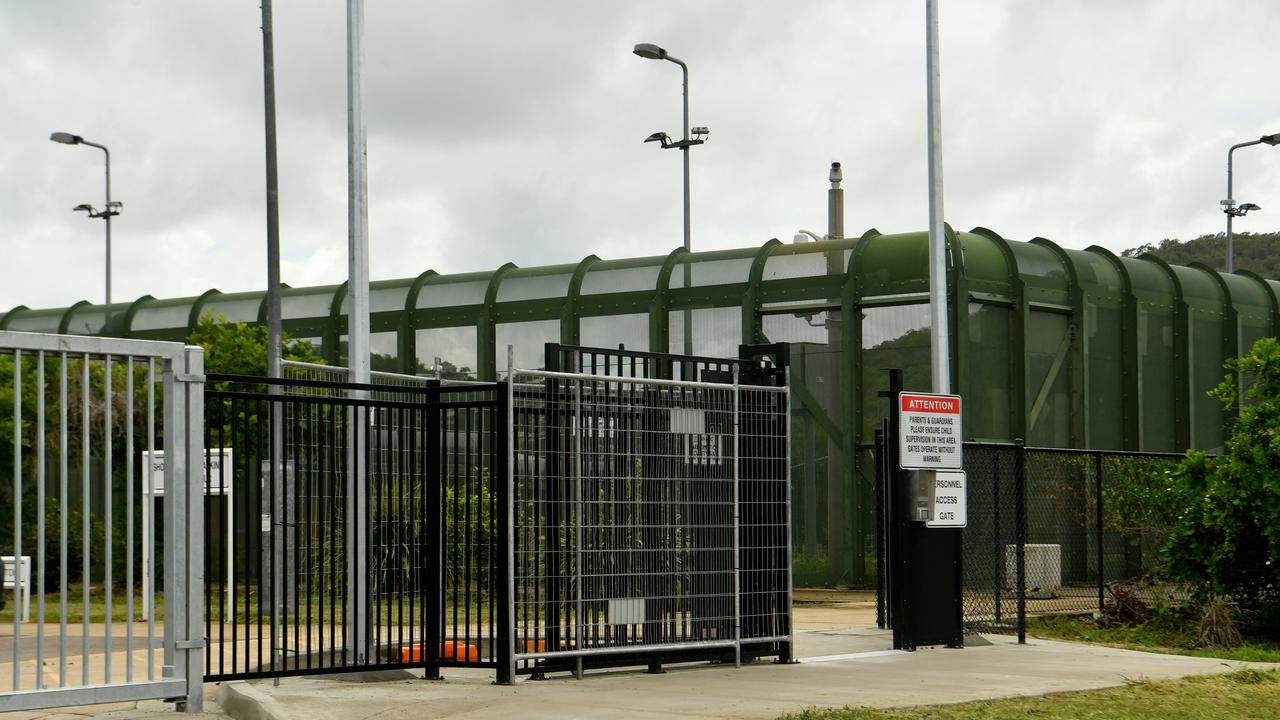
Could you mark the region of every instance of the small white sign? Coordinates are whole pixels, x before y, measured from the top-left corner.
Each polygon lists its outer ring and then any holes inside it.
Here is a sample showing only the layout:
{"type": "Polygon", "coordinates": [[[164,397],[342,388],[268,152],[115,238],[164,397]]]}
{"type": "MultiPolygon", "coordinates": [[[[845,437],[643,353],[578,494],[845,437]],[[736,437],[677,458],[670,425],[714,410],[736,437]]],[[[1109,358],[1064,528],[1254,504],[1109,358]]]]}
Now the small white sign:
{"type": "MultiPolygon", "coordinates": [[[[225,512],[226,580],[225,585],[228,593],[232,592],[234,555],[233,478],[234,468],[232,448],[211,448],[205,452],[205,495],[220,495],[224,498],[225,512]]],[[[151,617],[154,600],[153,548],[163,543],[163,537],[155,537],[153,512],[144,511],[141,518],[143,603],[142,615],[145,619],[151,617]]],[[[152,453],[144,450],[140,455],[143,466],[142,483],[142,496],[153,501],[165,495],[164,477],[166,466],[163,449],[152,453]]],[[[160,512],[160,508],[151,508],[155,512],[160,512]]]]}
{"type": "MultiPolygon", "coordinates": [[[[206,452],[204,464],[207,477],[205,495],[225,495],[231,492],[231,474],[233,466],[233,448],[217,448],[206,452]]],[[[152,494],[159,498],[165,494],[165,484],[164,477],[166,465],[164,450],[159,450],[152,453],[144,450],[142,454],[142,461],[149,474],[150,484],[146,482],[147,475],[144,475],[143,492],[144,496],[152,494]]]]}
{"type": "Polygon", "coordinates": [[[946,528],[967,527],[967,503],[966,474],[962,471],[936,471],[932,513],[933,519],[926,522],[926,526],[932,528],[946,528]]]}
{"type": "Polygon", "coordinates": [[[707,431],[706,410],[690,408],[671,408],[670,413],[670,425],[672,433],[695,434],[701,434],[707,431]]]}
{"type": "Polygon", "coordinates": [[[641,598],[626,598],[622,599],[608,599],[607,622],[613,625],[636,625],[645,623],[645,600],[641,598]]]}
{"type": "Polygon", "coordinates": [[[0,557],[0,562],[3,566],[3,590],[17,590],[22,608],[21,617],[21,622],[30,622],[31,568],[31,556],[23,555],[16,564],[13,556],[0,557]]]}
{"type": "Polygon", "coordinates": [[[937,470],[960,470],[962,466],[961,396],[903,392],[899,396],[899,465],[904,469],[937,470]]]}

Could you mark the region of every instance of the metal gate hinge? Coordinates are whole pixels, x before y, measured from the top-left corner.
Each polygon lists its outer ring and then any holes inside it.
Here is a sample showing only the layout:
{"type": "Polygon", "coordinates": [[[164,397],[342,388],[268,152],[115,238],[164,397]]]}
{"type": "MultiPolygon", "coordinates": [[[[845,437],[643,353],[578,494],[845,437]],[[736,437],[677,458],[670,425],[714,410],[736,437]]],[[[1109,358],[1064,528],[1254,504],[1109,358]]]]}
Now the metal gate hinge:
{"type": "Polygon", "coordinates": [[[193,383],[206,383],[206,377],[204,374],[187,373],[180,373],[174,372],[174,379],[176,382],[193,383]]]}
{"type": "Polygon", "coordinates": [[[180,650],[201,649],[206,646],[206,640],[203,638],[193,640],[179,640],[175,641],[175,648],[180,650]]]}

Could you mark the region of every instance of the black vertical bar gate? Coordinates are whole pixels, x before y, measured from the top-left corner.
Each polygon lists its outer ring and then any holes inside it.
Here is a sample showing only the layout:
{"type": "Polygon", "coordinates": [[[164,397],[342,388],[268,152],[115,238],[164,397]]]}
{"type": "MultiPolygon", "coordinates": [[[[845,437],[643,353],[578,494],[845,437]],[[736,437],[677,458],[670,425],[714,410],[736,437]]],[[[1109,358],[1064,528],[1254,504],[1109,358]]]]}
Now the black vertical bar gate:
{"type": "Polygon", "coordinates": [[[439,382],[365,385],[323,380],[285,380],[210,374],[206,388],[207,451],[230,455],[230,464],[206,463],[207,488],[232,505],[228,514],[221,504],[209,504],[205,609],[207,681],[398,668],[422,668],[426,677],[438,677],[442,667],[496,667],[499,681],[510,681],[510,648],[499,628],[509,624],[506,561],[507,391],[504,383],[443,385],[439,382]],[[348,487],[364,495],[368,507],[361,524],[352,513],[348,487]],[[364,538],[368,567],[348,568],[354,542],[364,538]],[[366,577],[363,602],[354,602],[353,572],[366,577]]]}

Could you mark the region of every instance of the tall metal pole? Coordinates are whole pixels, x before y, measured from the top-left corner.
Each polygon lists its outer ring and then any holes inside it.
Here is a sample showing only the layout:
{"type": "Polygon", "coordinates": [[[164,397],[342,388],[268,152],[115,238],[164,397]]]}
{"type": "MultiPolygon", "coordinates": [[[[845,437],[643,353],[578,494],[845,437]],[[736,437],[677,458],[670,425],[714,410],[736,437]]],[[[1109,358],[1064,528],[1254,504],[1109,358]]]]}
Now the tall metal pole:
{"type": "Polygon", "coordinates": [[[267,252],[268,378],[281,378],[282,326],[280,286],[280,254],[279,237],[278,184],[274,79],[272,0],[261,0],[264,70],[264,101],[266,188],[267,252]]]}
{"type": "MultiPolygon", "coordinates": [[[[684,61],[668,56],[669,60],[680,66],[682,75],[683,133],[682,137],[683,173],[683,242],[686,251],[691,251],[691,213],[690,190],[690,136],[688,78],[688,68],[684,61]]],[[[683,355],[693,355],[692,339],[693,335],[691,311],[687,308],[683,314],[683,355]]],[[[683,288],[688,289],[691,285],[691,266],[687,260],[683,264],[683,288]]]]}
{"type": "MultiPolygon", "coordinates": [[[[827,501],[828,553],[831,576],[829,580],[833,585],[862,580],[861,563],[849,563],[849,557],[862,557],[856,549],[862,545],[860,533],[853,533],[853,548],[846,544],[844,530],[847,524],[849,501],[845,476],[852,477],[848,464],[853,456],[853,452],[845,453],[841,436],[829,436],[827,440],[827,501]],[[845,573],[855,564],[854,576],[850,577],[845,573]]],[[[827,240],[843,239],[844,235],[844,191],[841,186],[842,171],[840,162],[832,162],[829,172],[827,240]]],[[[845,317],[837,310],[827,310],[826,330],[828,357],[852,362],[852,349],[841,347],[842,329],[841,322],[856,321],[845,317]]],[[[824,393],[828,410],[834,418],[844,418],[845,389],[824,393]]],[[[825,253],[826,268],[828,276],[839,276],[845,273],[843,252],[837,249],[825,253]]],[[[843,381],[837,364],[831,363],[825,373],[833,384],[843,381]]],[[[830,304],[839,305],[839,293],[827,299],[830,304]]],[[[843,388],[838,383],[827,387],[843,388]]],[[[845,438],[853,437],[852,433],[846,433],[845,438]]]]}
{"type": "MultiPolygon", "coordinates": [[[[366,132],[362,104],[361,72],[363,63],[363,0],[347,0],[347,61],[349,168],[348,180],[349,196],[348,360],[352,382],[366,384],[370,381],[366,132]]],[[[357,662],[363,662],[370,652],[371,617],[368,599],[368,499],[367,448],[369,421],[367,408],[355,407],[350,410],[348,430],[348,460],[351,470],[348,476],[349,535],[352,539],[350,559],[350,577],[348,605],[348,646],[357,662]]],[[[355,397],[364,397],[363,391],[356,391],[355,397]]]]}
{"type": "Polygon", "coordinates": [[[348,359],[352,382],[368,383],[370,366],[369,341],[368,239],[366,147],[366,130],[363,112],[361,72],[363,63],[363,0],[347,0],[347,63],[349,162],[349,271],[348,359]]]}
{"type": "Polygon", "coordinates": [[[1227,164],[1227,193],[1226,198],[1222,203],[1226,217],[1226,253],[1225,272],[1230,273],[1234,272],[1233,232],[1232,227],[1233,219],[1236,213],[1233,195],[1233,153],[1238,148],[1260,143],[1260,140],[1232,145],[1229,149],[1227,164]]]}
{"type": "Polygon", "coordinates": [[[680,66],[682,71],[683,134],[682,136],[683,172],[684,246],[685,250],[691,250],[690,190],[690,148],[688,144],[690,131],[689,122],[688,69],[684,62],[674,58],[669,58],[680,66]]]}
{"type": "Polygon", "coordinates": [[[927,120],[929,179],[929,264],[932,380],[933,392],[950,393],[950,364],[948,340],[946,247],[943,204],[943,186],[937,0],[926,0],[927,94],[927,120]]]}
{"type": "Polygon", "coordinates": [[[105,229],[105,303],[110,306],[112,297],[111,286],[111,217],[117,212],[112,208],[111,192],[110,153],[106,146],[79,138],[77,142],[81,144],[99,149],[104,152],[105,168],[105,204],[100,216],[104,219],[105,229]]]}
{"type": "MultiPolygon", "coordinates": [[[[263,45],[267,247],[267,373],[270,378],[281,378],[282,336],[278,193],[277,137],[275,105],[272,0],[261,0],[263,45]]],[[[292,553],[294,536],[284,522],[287,499],[293,494],[288,477],[283,445],[283,407],[273,403],[271,412],[270,459],[270,491],[263,494],[263,511],[272,518],[270,541],[263,543],[263,552],[292,553]]],[[[277,562],[266,565],[275,568],[270,579],[270,585],[262,594],[271,601],[271,631],[273,661],[283,662],[278,645],[280,632],[284,618],[286,598],[293,597],[285,583],[292,584],[292,580],[283,578],[283,565],[277,562]]],[[[268,385],[269,395],[280,395],[283,389],[277,385],[268,385]]]]}
{"type": "Polygon", "coordinates": [[[111,268],[112,264],[111,255],[111,219],[113,212],[111,204],[110,161],[109,150],[104,146],[97,146],[103,150],[105,159],[105,204],[104,208],[105,232],[105,294],[106,304],[110,305],[112,300],[111,283],[111,268]]]}
{"type": "Polygon", "coordinates": [[[1226,256],[1225,271],[1231,274],[1234,270],[1233,234],[1232,227],[1233,219],[1236,214],[1232,185],[1233,181],[1233,154],[1236,149],[1258,144],[1263,141],[1257,140],[1233,145],[1229,148],[1227,166],[1227,197],[1222,203],[1226,217],[1226,256]]]}

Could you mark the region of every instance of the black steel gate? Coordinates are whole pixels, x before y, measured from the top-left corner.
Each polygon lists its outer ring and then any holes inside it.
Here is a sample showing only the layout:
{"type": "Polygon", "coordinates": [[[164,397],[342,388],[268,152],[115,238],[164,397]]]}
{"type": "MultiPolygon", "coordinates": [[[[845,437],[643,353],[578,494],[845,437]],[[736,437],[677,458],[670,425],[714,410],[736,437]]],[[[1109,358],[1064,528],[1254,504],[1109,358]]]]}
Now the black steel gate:
{"type": "Polygon", "coordinates": [[[494,667],[503,681],[507,643],[495,642],[506,619],[504,484],[494,480],[506,478],[506,390],[503,384],[388,386],[309,380],[275,380],[210,374],[206,402],[206,494],[206,680],[216,680],[398,668],[424,668],[429,678],[446,666],[494,667]]]}

